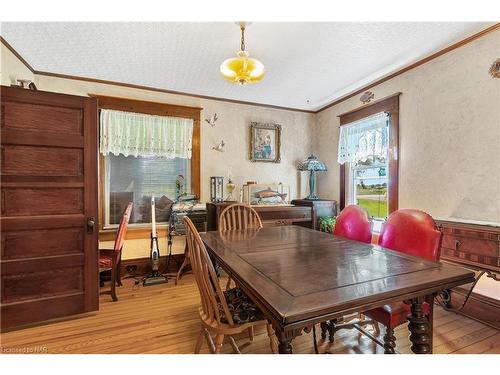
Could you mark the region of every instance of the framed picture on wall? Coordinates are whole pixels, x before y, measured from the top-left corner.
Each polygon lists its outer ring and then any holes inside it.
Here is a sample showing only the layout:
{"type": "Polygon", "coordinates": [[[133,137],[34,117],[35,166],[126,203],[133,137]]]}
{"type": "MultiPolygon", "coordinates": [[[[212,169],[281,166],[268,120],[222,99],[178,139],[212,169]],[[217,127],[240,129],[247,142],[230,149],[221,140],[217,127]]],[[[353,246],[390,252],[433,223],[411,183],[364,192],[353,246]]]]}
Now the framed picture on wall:
{"type": "Polygon", "coordinates": [[[252,122],[250,126],[250,160],[253,162],[269,162],[280,163],[281,130],[281,125],[277,124],[252,122]]]}

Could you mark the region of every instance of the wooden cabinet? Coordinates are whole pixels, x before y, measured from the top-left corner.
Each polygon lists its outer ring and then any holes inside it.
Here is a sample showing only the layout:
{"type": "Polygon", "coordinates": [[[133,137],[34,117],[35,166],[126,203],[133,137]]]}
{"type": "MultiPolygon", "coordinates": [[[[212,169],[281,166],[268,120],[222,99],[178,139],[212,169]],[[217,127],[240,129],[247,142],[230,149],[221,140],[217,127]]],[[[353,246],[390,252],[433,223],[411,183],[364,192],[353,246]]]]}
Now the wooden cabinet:
{"type": "MultiPolygon", "coordinates": [[[[262,221],[264,226],[269,226],[290,225],[297,224],[311,228],[312,228],[312,212],[310,207],[292,206],[254,206],[262,221]]],[[[218,219],[223,209],[235,202],[224,202],[222,203],[207,203],[207,231],[217,230],[218,226],[218,219]]]]}
{"type": "Polygon", "coordinates": [[[291,202],[293,205],[300,206],[310,207],[311,211],[312,223],[312,228],[319,231],[319,224],[318,222],[319,218],[329,216],[337,216],[337,202],[334,200],[314,200],[300,199],[296,199],[291,202]]]}
{"type": "MultiPolygon", "coordinates": [[[[441,251],[441,261],[454,263],[479,272],[485,272],[488,277],[495,280],[500,280],[500,226],[474,224],[461,222],[436,220],[439,230],[443,233],[441,251]]],[[[473,292],[468,297],[471,286],[453,288],[445,293],[446,303],[449,308],[458,310],[461,314],[471,317],[496,328],[500,328],[500,301],[498,297],[494,298],[473,292]]]]}
{"type": "Polygon", "coordinates": [[[487,270],[491,272],[500,273],[500,227],[493,226],[447,221],[437,221],[438,227],[443,234],[441,252],[441,259],[477,269],[482,270],[487,270]]]}

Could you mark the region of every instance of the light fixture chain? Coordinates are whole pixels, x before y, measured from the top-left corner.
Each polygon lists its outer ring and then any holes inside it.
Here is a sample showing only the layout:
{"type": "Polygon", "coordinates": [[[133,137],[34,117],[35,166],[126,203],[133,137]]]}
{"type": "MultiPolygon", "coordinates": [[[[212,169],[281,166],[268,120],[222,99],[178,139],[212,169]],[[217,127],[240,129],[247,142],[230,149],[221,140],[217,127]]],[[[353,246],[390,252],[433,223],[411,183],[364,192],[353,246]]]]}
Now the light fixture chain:
{"type": "Polygon", "coordinates": [[[241,47],[240,45],[241,51],[245,51],[245,26],[243,25],[240,26],[241,30],[241,47]]]}

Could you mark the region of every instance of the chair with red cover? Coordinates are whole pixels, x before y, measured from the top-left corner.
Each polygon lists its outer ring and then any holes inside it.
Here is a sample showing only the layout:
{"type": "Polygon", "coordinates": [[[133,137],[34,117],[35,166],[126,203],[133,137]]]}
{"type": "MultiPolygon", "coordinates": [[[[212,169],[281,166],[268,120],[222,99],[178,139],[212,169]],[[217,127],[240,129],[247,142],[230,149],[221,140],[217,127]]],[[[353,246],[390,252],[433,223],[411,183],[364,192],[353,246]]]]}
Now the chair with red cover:
{"type": "MultiPolygon", "coordinates": [[[[392,213],[382,228],[379,239],[379,245],[383,247],[414,256],[421,257],[431,261],[439,261],[440,252],[441,232],[437,230],[433,218],[425,212],[413,209],[401,209],[392,213]]],[[[370,318],[382,324],[386,327],[386,331],[383,344],[384,348],[384,353],[389,354],[395,353],[396,339],[394,335],[394,328],[406,322],[411,310],[410,306],[402,302],[382,306],[362,313],[370,318]]],[[[424,314],[431,320],[432,314],[433,305],[425,302],[422,305],[424,314]]],[[[431,344],[432,346],[432,332],[430,332],[431,344]]]]}
{"type": "MultiPolygon", "coordinates": [[[[343,237],[352,240],[367,243],[371,243],[372,236],[371,227],[371,223],[367,211],[362,207],[355,205],[348,205],[342,210],[335,223],[333,232],[334,236],[343,237]]],[[[329,320],[321,323],[321,338],[325,340],[328,332],[330,342],[334,342],[334,335],[337,328],[336,325],[339,320],[329,320]]],[[[315,340],[314,345],[317,352],[317,344],[315,340]]]]}
{"type": "Polygon", "coordinates": [[[372,238],[371,227],[371,223],[369,219],[367,211],[361,207],[356,205],[349,205],[342,210],[336,221],[333,232],[334,235],[361,242],[370,243],[372,238]]]}
{"type": "Polygon", "coordinates": [[[125,238],[127,228],[133,207],[133,203],[129,202],[121,218],[119,226],[116,235],[113,249],[99,249],[99,273],[111,270],[111,287],[110,291],[102,292],[103,293],[110,293],[112,297],[113,301],[117,301],[116,290],[116,284],[121,285],[121,281],[120,270],[122,249],[125,238]]]}

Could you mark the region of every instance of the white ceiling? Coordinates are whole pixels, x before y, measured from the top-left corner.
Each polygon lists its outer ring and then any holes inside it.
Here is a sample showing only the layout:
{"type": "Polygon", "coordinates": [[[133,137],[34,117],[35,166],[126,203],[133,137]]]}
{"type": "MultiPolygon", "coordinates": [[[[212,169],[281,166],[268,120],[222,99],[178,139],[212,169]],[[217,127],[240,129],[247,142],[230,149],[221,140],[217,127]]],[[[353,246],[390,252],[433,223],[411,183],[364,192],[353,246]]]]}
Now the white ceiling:
{"type": "Polygon", "coordinates": [[[484,29],[493,23],[448,22],[439,23],[254,23],[247,29],[246,44],[250,54],[263,62],[267,72],[263,81],[254,85],[238,86],[222,80],[219,71],[220,62],[234,56],[239,47],[239,28],[233,23],[26,23],[5,23],[1,23],[1,34],[7,41],[35,70],[122,82],[201,95],[310,110],[315,110],[351,91],[484,29]]]}

